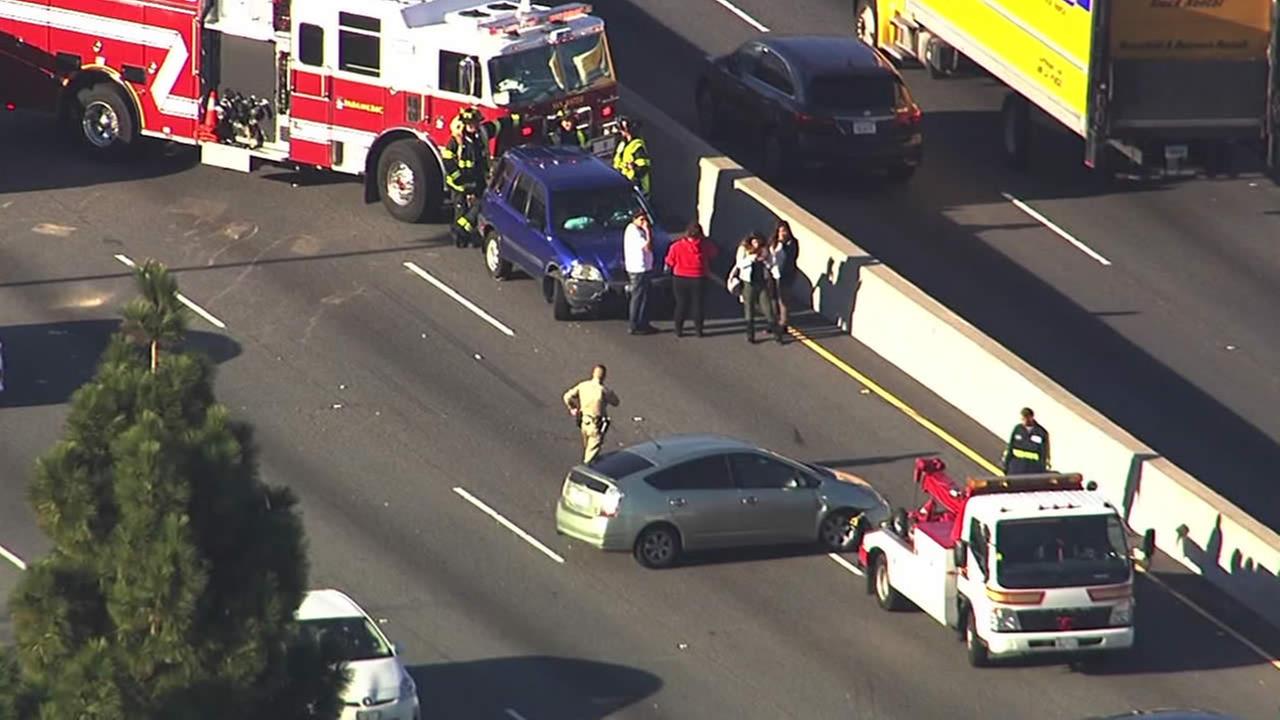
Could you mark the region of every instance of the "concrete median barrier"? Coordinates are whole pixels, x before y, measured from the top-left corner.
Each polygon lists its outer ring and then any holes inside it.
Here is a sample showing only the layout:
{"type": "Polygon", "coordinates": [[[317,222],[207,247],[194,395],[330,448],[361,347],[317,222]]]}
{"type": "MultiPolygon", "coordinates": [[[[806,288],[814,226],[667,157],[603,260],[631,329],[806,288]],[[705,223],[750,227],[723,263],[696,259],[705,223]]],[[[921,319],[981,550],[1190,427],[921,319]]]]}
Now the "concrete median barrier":
{"type": "Polygon", "coordinates": [[[623,101],[629,112],[644,119],[656,169],[656,201],[684,218],[697,218],[719,245],[728,246],[749,231],[767,231],[778,217],[788,221],[800,244],[796,296],[809,298],[814,309],[1002,440],[1016,422],[1018,408],[1030,405],[1052,433],[1053,468],[1081,472],[1123,510],[1131,527],[1140,534],[1153,527],[1161,550],[1280,627],[1280,536],[1192,477],[883,264],[816,217],[639,98],[624,92],[623,101]]]}

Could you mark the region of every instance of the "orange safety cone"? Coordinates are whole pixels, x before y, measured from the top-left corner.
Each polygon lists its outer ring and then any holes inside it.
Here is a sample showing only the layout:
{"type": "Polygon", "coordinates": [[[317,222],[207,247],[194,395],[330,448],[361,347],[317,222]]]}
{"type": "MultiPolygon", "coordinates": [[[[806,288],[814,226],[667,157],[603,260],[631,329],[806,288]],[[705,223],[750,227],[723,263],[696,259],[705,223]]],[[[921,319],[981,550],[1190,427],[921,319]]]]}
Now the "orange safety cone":
{"type": "Polygon", "coordinates": [[[204,142],[217,142],[216,128],[218,121],[216,106],[217,106],[217,95],[216,90],[212,90],[209,95],[203,120],[197,129],[196,136],[197,140],[204,142]]]}

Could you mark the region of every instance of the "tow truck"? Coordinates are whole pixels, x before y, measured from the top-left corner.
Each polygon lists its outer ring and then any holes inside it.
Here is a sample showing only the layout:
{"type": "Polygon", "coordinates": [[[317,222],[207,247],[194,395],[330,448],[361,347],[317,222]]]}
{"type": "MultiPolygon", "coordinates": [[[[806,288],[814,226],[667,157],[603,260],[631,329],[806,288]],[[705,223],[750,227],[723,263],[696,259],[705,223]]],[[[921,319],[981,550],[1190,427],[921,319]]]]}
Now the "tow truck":
{"type": "Polygon", "coordinates": [[[570,2],[553,7],[508,0],[0,0],[0,107],[54,112],[92,154],[113,159],[128,157],[143,137],[197,146],[203,163],[246,173],[264,162],[364,176],[366,203],[381,200],[394,218],[416,223],[441,210],[444,193],[442,149],[449,140],[451,120],[465,107],[476,106],[487,120],[507,117],[516,120],[490,139],[492,152],[542,139],[563,110],[588,134],[598,155],[610,154],[617,142],[615,108],[619,93],[603,20],[586,3],[570,2]]]}
{"type": "MultiPolygon", "coordinates": [[[[884,610],[897,611],[912,603],[940,623],[958,632],[965,642],[969,663],[977,668],[1007,657],[1058,653],[1071,655],[1111,653],[1131,649],[1135,640],[1135,561],[1129,550],[1127,529],[1117,509],[1077,472],[968,478],[964,486],[956,486],[940,458],[918,458],[913,479],[928,498],[918,510],[897,509],[880,527],[856,527],[854,541],[860,563],[866,568],[867,590],[884,610]]],[[[1136,562],[1148,563],[1155,548],[1154,530],[1143,535],[1136,562]]]]}

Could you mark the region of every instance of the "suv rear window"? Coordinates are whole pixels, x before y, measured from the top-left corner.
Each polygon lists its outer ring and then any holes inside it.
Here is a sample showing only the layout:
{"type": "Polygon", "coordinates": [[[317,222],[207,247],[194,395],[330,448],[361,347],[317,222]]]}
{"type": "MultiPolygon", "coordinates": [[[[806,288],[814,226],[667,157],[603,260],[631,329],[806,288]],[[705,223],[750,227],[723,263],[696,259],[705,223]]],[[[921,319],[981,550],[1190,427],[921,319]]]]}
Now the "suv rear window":
{"type": "Polygon", "coordinates": [[[595,471],[614,479],[620,479],[640,471],[649,469],[654,466],[652,462],[632,452],[622,450],[601,455],[591,463],[590,467],[595,471]]]}
{"type": "Polygon", "coordinates": [[[814,107],[832,111],[844,111],[895,107],[899,101],[898,81],[890,75],[878,74],[874,75],[831,75],[814,77],[809,86],[809,100],[814,107]]]}

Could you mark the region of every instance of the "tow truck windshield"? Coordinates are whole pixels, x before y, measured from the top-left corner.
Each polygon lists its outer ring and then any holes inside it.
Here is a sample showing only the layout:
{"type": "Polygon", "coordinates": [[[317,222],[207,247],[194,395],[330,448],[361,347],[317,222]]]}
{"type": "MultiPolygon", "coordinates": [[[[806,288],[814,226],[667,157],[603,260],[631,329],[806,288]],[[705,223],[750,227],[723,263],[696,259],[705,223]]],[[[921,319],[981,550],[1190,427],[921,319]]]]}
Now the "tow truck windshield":
{"type": "Polygon", "coordinates": [[[605,34],[601,32],[560,43],[554,43],[496,57],[488,61],[492,92],[509,94],[509,105],[526,105],[544,102],[576,94],[614,81],[614,71],[605,34]]]}
{"type": "Polygon", "coordinates": [[[1011,589],[1069,587],[1082,585],[1120,583],[1130,579],[1130,568],[1124,530],[1118,518],[1111,516],[1090,516],[1060,517],[1002,521],[997,524],[995,548],[996,552],[997,579],[1001,587],[1011,589]]]}

